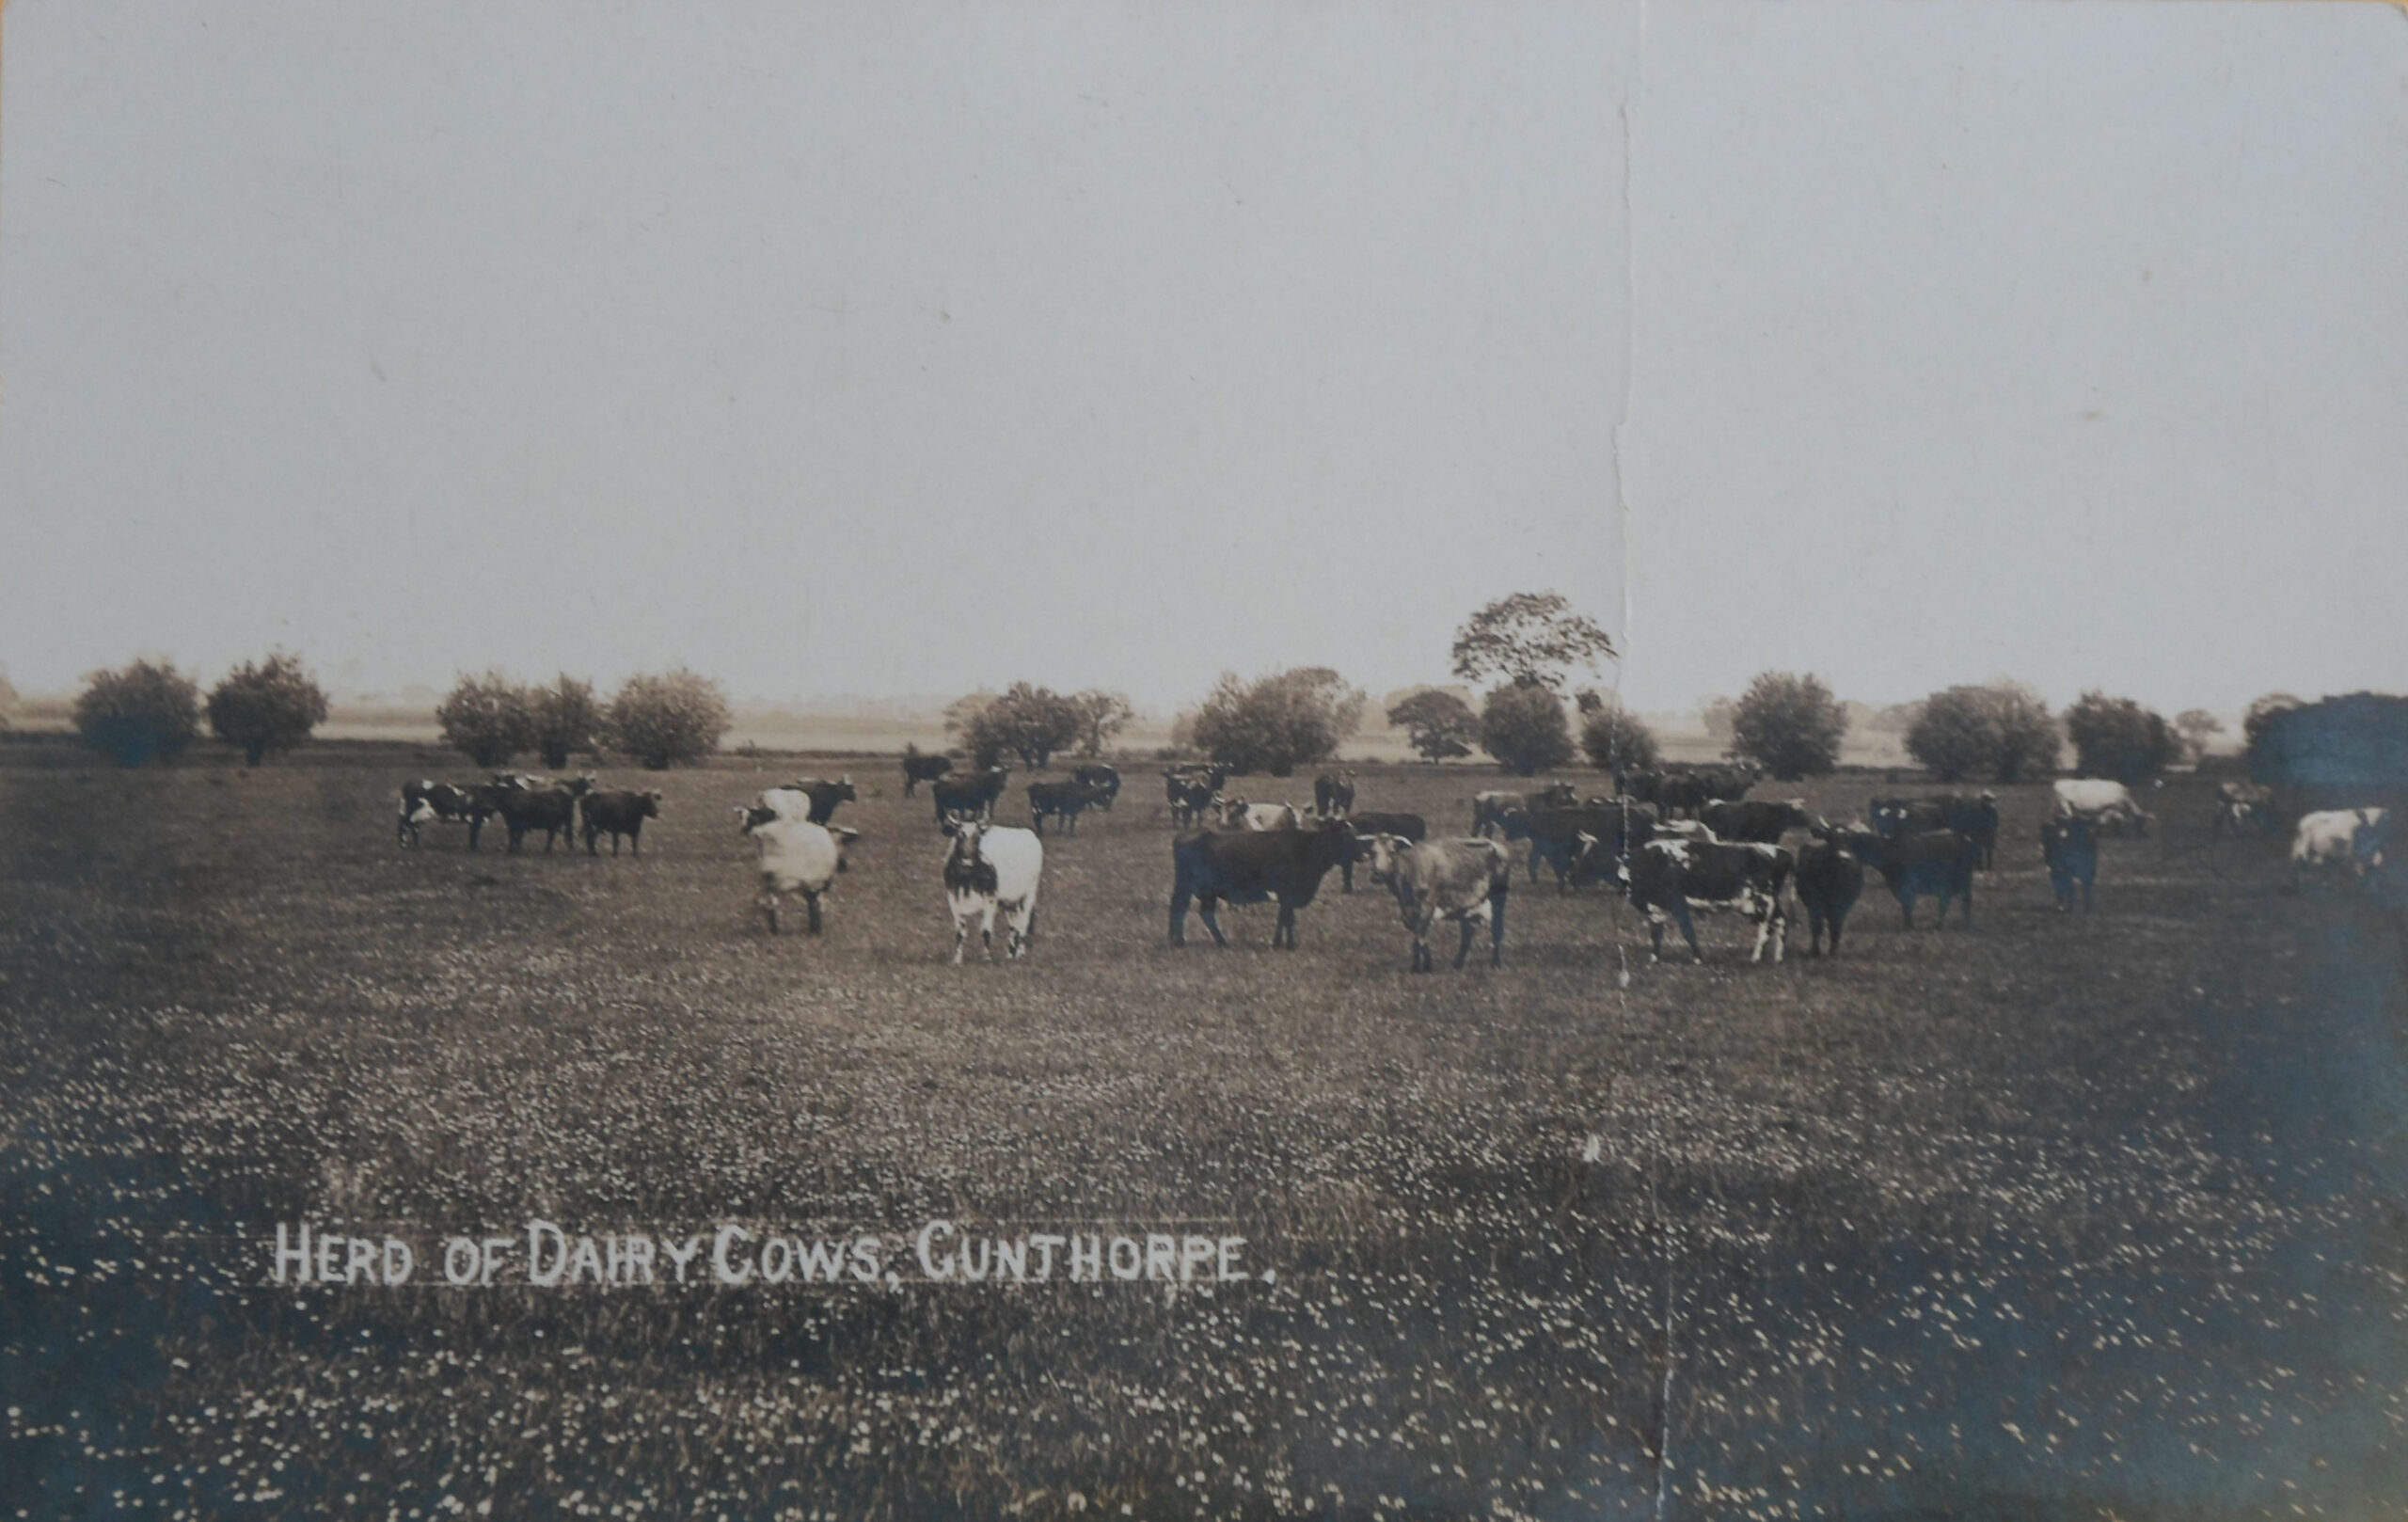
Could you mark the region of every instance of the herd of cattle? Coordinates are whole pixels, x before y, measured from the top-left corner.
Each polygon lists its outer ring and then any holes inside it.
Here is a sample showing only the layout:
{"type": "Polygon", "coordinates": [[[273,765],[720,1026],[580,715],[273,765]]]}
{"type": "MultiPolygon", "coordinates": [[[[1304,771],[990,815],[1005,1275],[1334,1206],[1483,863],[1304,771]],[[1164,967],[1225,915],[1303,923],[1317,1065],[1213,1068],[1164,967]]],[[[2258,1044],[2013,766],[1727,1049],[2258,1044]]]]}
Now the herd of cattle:
{"type": "MultiPolygon", "coordinates": [[[[1997,797],[1988,792],[1872,798],[1863,826],[1836,826],[1809,813],[1803,800],[1750,800],[1759,774],[1749,765],[1616,773],[1614,796],[1581,799],[1570,783],[1529,792],[1483,791],[1472,798],[1468,835],[1434,840],[1421,815],[1356,809],[1355,772],[1332,771],[1316,778],[1313,806],[1252,801],[1227,790],[1227,769],[1197,763],[1164,770],[1174,857],[1168,939],[1181,946],[1191,907],[1221,946],[1220,904],[1276,903],[1275,948],[1296,946],[1296,919],[1333,870],[1350,894],[1358,864],[1393,895],[1411,939],[1413,970],[1432,969],[1431,934],[1440,922],[1459,925],[1458,969],[1485,927],[1492,966],[1500,964],[1516,845],[1530,884],[1546,866],[1562,893],[1604,882],[1646,916],[1654,959],[1673,927],[1701,961],[1694,912],[1730,911],[1755,927],[1751,960],[1785,956],[1790,892],[1806,913],[1812,954],[1836,953],[1869,868],[1883,880],[1911,929],[1918,899],[1935,897],[1941,929],[1954,904],[1970,926],[1975,872],[1993,868],[2001,826],[1997,797]]],[[[946,756],[905,756],[905,796],[928,784],[936,825],[951,841],[942,872],[960,961],[973,923],[990,959],[996,916],[1004,919],[1007,957],[1020,958],[1033,944],[1047,820],[1067,836],[1086,810],[1111,811],[1122,788],[1118,770],[1101,762],[1080,766],[1068,781],[1027,783],[1028,828],[993,823],[1010,771],[994,766],[956,775],[946,756]]],[[[564,781],[502,773],[484,783],[412,782],[400,789],[399,843],[414,847],[430,822],[462,823],[473,850],[488,819],[501,819],[515,852],[533,831],[597,854],[602,834],[640,855],[642,822],[659,816],[660,791],[605,791],[591,774],[564,781]]],[[[821,904],[859,832],[832,823],[837,809],[859,795],[849,776],[768,788],[734,812],[756,856],[768,927],[775,934],[786,896],[803,899],[810,932],[821,930],[821,904]]],[[[2038,843],[2059,910],[2091,909],[2102,833],[2147,834],[2153,817],[2121,782],[2057,780],[2038,843]]],[[[2295,887],[2314,874],[2362,880],[2382,870],[2395,817],[2384,807],[2312,812],[2297,821],[2290,855],[2295,887]]],[[[2212,833],[2273,832],[2280,825],[2272,790],[2230,782],[2220,787],[2212,833]]]]}

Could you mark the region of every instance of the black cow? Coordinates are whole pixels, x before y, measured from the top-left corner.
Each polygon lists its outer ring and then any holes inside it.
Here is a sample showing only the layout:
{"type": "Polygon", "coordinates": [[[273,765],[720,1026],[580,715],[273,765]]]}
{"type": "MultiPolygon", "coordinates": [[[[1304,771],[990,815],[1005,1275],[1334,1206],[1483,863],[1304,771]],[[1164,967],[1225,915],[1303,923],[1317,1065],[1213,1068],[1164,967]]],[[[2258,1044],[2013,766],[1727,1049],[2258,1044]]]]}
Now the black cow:
{"type": "Polygon", "coordinates": [[[2043,858],[2060,912],[2072,909],[2075,885],[2080,884],[2083,912],[2090,913],[2098,862],[2098,850],[2093,828],[2089,820],[2079,816],[2044,822],[2040,835],[2043,858]]]}
{"type": "Polygon", "coordinates": [[[1354,868],[1359,863],[1370,859],[1371,835],[1385,833],[1418,843],[1427,837],[1427,824],[1423,816],[1417,814],[1389,812],[1349,813],[1341,822],[1357,837],[1356,846],[1340,864],[1342,892],[1352,894],[1354,868]]]}
{"type": "Polygon", "coordinates": [[[942,829],[945,824],[948,814],[959,812],[983,819],[991,818],[993,807],[1002,795],[1010,769],[998,766],[967,775],[940,777],[931,781],[930,787],[934,801],[934,822],[942,829]]]}
{"type": "Polygon", "coordinates": [[[915,797],[917,785],[923,781],[933,781],[946,774],[952,769],[952,759],[946,756],[918,753],[916,747],[908,747],[902,760],[905,781],[903,797],[915,797]]]}
{"type": "Polygon", "coordinates": [[[1354,770],[1351,769],[1323,773],[1317,777],[1315,783],[1315,797],[1316,812],[1324,818],[1351,813],[1355,800],[1354,770]]]}
{"type": "Polygon", "coordinates": [[[1822,943],[1828,927],[1830,955],[1837,957],[1846,919],[1861,896],[1864,879],[1863,865],[1846,850],[1839,833],[1825,827],[1816,830],[1816,838],[1799,848],[1795,879],[1797,893],[1810,921],[1810,955],[1822,956],[1822,943]]]}
{"type": "Polygon", "coordinates": [[[1534,885],[1542,861],[1553,870],[1562,892],[1598,878],[1617,876],[1617,864],[1657,833],[1654,814],[1642,805],[1619,801],[1600,805],[1508,810],[1499,823],[1507,841],[1527,840],[1531,846],[1527,871],[1534,885]],[[1585,853],[1581,843],[1583,835],[1601,844],[1602,850],[1585,853]]]}
{"type": "Polygon", "coordinates": [[[542,830],[547,835],[546,852],[550,853],[556,839],[566,839],[574,848],[577,805],[579,795],[564,786],[526,787],[514,785],[496,788],[494,797],[498,811],[504,822],[509,834],[508,851],[518,853],[525,838],[531,831],[542,830]]]}
{"type": "Polygon", "coordinates": [[[1109,764],[1094,762],[1080,765],[1073,772],[1073,780],[1087,786],[1093,795],[1089,805],[1110,813],[1123,781],[1117,769],[1109,764]]]}
{"type": "Polygon", "coordinates": [[[811,800],[809,822],[825,826],[830,823],[840,803],[858,800],[857,789],[847,774],[834,781],[810,778],[799,779],[785,786],[808,796],[811,800]]]}
{"type": "Polygon", "coordinates": [[[1751,961],[1761,960],[1768,939],[1776,964],[1784,959],[1787,918],[1782,905],[1783,889],[1796,863],[1792,853],[1780,847],[1757,843],[1732,843],[1668,838],[1654,839],[1632,853],[1628,869],[1630,901],[1647,914],[1651,937],[1651,960],[1660,959],[1665,925],[1677,924],[1697,962],[1703,960],[1692,916],[1692,909],[1732,910],[1758,926],[1751,961]]]}
{"type": "Polygon", "coordinates": [[[1937,896],[1941,899],[1940,927],[1944,929],[1946,912],[1951,897],[1962,896],[1964,923],[1971,925],[1973,874],[1981,853],[1978,845],[1952,830],[1936,830],[1886,837],[1868,831],[1849,831],[1842,837],[1850,854],[1881,873],[1901,907],[1904,924],[1911,929],[1914,899],[1924,896],[1937,896]]]}
{"type": "Polygon", "coordinates": [[[1165,786],[1174,828],[1195,825],[1213,807],[1226,776],[1224,769],[1216,767],[1201,770],[1175,769],[1165,771],[1165,786]]]}
{"type": "Polygon", "coordinates": [[[597,791],[585,794],[580,801],[583,837],[590,855],[598,855],[597,838],[607,832],[612,839],[614,858],[620,851],[621,836],[625,836],[636,856],[641,855],[641,831],[645,818],[657,817],[663,795],[659,790],[642,791],[597,791]]]}
{"type": "Polygon", "coordinates": [[[1777,844],[1786,831],[1808,829],[1813,821],[1805,808],[1803,799],[1782,801],[1716,800],[1702,806],[1696,816],[1719,840],[1777,844]]]}
{"type": "Polygon", "coordinates": [[[432,819],[467,824],[468,831],[468,849],[477,850],[483,824],[499,809],[497,800],[499,788],[493,785],[459,785],[420,780],[405,784],[401,790],[400,844],[415,847],[420,841],[419,829],[431,813],[432,819]]]}
{"type": "Polygon", "coordinates": [[[1877,797],[1869,801],[1867,816],[1876,833],[1893,837],[1941,829],[1952,830],[1980,847],[1980,868],[1991,869],[2000,820],[1996,794],[1986,791],[1976,794],[1947,793],[1920,797],[1877,797]]]}
{"type": "Polygon", "coordinates": [[[1060,782],[1033,782],[1027,787],[1033,832],[1042,835],[1045,819],[1050,816],[1059,819],[1062,832],[1074,834],[1078,815],[1087,807],[1100,805],[1103,795],[1089,784],[1075,780],[1060,782]]]}
{"type": "Polygon", "coordinates": [[[1173,838],[1174,885],[1169,919],[1171,944],[1183,947],[1185,919],[1192,899],[1217,946],[1228,945],[1215,915],[1220,901],[1249,905],[1275,897],[1280,907],[1272,945],[1294,950],[1296,912],[1310,905],[1327,873],[1344,863],[1356,847],[1357,836],[1342,826],[1292,831],[1242,832],[1190,831],[1173,838]]]}

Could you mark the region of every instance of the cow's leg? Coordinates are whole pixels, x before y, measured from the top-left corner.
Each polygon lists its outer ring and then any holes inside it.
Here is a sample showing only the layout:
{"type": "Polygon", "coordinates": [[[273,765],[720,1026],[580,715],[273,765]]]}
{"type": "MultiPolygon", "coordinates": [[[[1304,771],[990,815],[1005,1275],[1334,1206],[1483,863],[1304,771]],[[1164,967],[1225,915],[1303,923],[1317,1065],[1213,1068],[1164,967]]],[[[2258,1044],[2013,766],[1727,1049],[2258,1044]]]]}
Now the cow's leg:
{"type": "Polygon", "coordinates": [[[1692,915],[1685,899],[1677,899],[1672,906],[1672,912],[1683,935],[1692,953],[1693,962],[1702,965],[1703,956],[1692,915]]]}
{"type": "Polygon", "coordinates": [[[1274,948],[1283,947],[1291,951],[1297,949],[1296,917],[1293,905],[1283,898],[1280,902],[1279,919],[1275,931],[1274,948]]]}
{"type": "Polygon", "coordinates": [[[780,934],[780,895],[774,890],[766,890],[762,899],[769,933],[773,936],[780,934]]]}
{"type": "Polygon", "coordinates": [[[1913,929],[1913,906],[1915,896],[1911,888],[1901,888],[1896,895],[1901,907],[1904,927],[1909,929],[1913,929]]]}
{"type": "Polygon", "coordinates": [[[1771,918],[1772,935],[1772,959],[1776,965],[1782,963],[1785,958],[1788,915],[1776,898],[1773,906],[1771,918]]]}
{"type": "Polygon", "coordinates": [[[807,928],[809,933],[816,936],[822,932],[822,920],[820,896],[816,891],[805,890],[805,896],[808,912],[807,928]]]}
{"type": "Polygon", "coordinates": [[[1351,854],[1340,864],[1341,877],[1341,892],[1350,895],[1353,891],[1353,869],[1354,862],[1351,854]]]}
{"type": "Polygon", "coordinates": [[[2094,878],[2083,878],[2082,881],[2083,912],[2088,913],[2092,911],[2093,905],[2092,899],[2094,878]]]}
{"type": "Polygon", "coordinates": [[[963,959],[970,917],[965,906],[958,901],[948,905],[956,928],[956,940],[951,959],[952,964],[959,965],[963,959]]]}
{"type": "Polygon", "coordinates": [[[1184,946],[1184,922],[1189,907],[1191,895],[1185,882],[1176,883],[1169,912],[1169,942],[1174,947],[1184,946]]]}
{"type": "Polygon", "coordinates": [[[1500,890],[1490,895],[1491,968],[1501,968],[1501,947],[1505,933],[1506,893],[1500,890]]]}
{"type": "Polygon", "coordinates": [[[1216,946],[1226,948],[1228,941],[1217,922],[1218,896],[1207,895],[1198,896],[1196,905],[1199,915],[1213,937],[1216,946]]]}
{"type": "Polygon", "coordinates": [[[1458,949],[1452,963],[1455,970],[1460,970],[1465,966],[1470,947],[1478,927],[1472,919],[1466,915],[1460,923],[1461,931],[1458,949]]]}
{"type": "Polygon", "coordinates": [[[1761,961],[1772,927],[1774,915],[1778,911],[1766,908],[1760,902],[1745,906],[1748,916],[1755,922],[1756,933],[1750,958],[1751,964],[1761,961]]]}

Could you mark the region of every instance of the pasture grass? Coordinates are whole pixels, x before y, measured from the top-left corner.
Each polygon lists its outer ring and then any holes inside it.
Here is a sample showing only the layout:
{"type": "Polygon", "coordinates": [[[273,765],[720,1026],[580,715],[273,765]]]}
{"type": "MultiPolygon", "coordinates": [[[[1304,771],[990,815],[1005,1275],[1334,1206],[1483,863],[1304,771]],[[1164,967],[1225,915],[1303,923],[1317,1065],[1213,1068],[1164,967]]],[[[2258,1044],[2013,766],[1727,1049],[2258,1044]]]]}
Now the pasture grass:
{"type": "MultiPolygon", "coordinates": [[[[1218,1516],[2211,1516],[2385,1514],[2407,1487],[2398,926],[2353,896],[2281,894],[2278,843],[2207,848],[2208,785],[2167,787],[2157,838],[2107,842],[2095,916],[2059,916],[2038,868],[2039,788],[2006,789],[1998,873],[1980,880],[1972,927],[1907,930],[1876,880],[1835,959],[1751,966],[1739,926],[1702,920],[1706,963],[1649,965],[1642,923],[1609,896],[1515,881],[1504,967],[1412,976],[1393,904],[1361,877],[1302,912],[1300,952],[1268,950],[1274,909],[1223,912],[1233,945],[1167,945],[1168,834],[1156,774],[1133,768],[1118,807],[1048,843],[1038,945],[1024,962],[951,967],[938,833],[892,765],[844,761],[865,793],[838,816],[863,832],[817,936],[765,934],[732,807],[796,769],[762,759],[604,782],[667,790],[641,857],[466,849],[456,826],[395,848],[392,789],[427,768],[405,752],[361,747],[305,766],[117,772],[21,746],[0,755],[0,1087],[2,1500],[30,1515],[1218,1516]],[[938,1216],[975,1232],[1194,1230],[1237,1235],[1275,1284],[783,1285],[450,1289],[433,1260],[447,1234],[521,1236],[531,1215],[582,1232],[909,1233],[938,1216]],[[266,1282],[277,1221],[417,1243],[413,1284],[297,1289],[266,1282]]],[[[1459,833],[1484,776],[1397,765],[1359,769],[1359,807],[1416,810],[1459,833]]],[[[1878,778],[1758,789],[1852,817],[1878,778]]],[[[1309,799],[1310,777],[1233,783],[1255,801],[1309,799]]]]}

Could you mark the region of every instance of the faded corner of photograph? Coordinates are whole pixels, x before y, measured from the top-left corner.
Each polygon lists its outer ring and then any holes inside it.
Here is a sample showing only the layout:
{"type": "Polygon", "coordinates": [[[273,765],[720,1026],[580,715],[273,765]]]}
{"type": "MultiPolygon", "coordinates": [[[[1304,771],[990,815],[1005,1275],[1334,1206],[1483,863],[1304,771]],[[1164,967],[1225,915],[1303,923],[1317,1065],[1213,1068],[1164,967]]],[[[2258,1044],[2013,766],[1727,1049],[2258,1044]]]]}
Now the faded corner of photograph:
{"type": "Polygon", "coordinates": [[[837,1518],[2384,1518],[2408,1501],[2408,881],[2395,828],[2408,801],[2408,30],[2397,7],[1500,4],[426,6],[390,12],[14,0],[0,33],[0,1516],[837,1518]]]}

